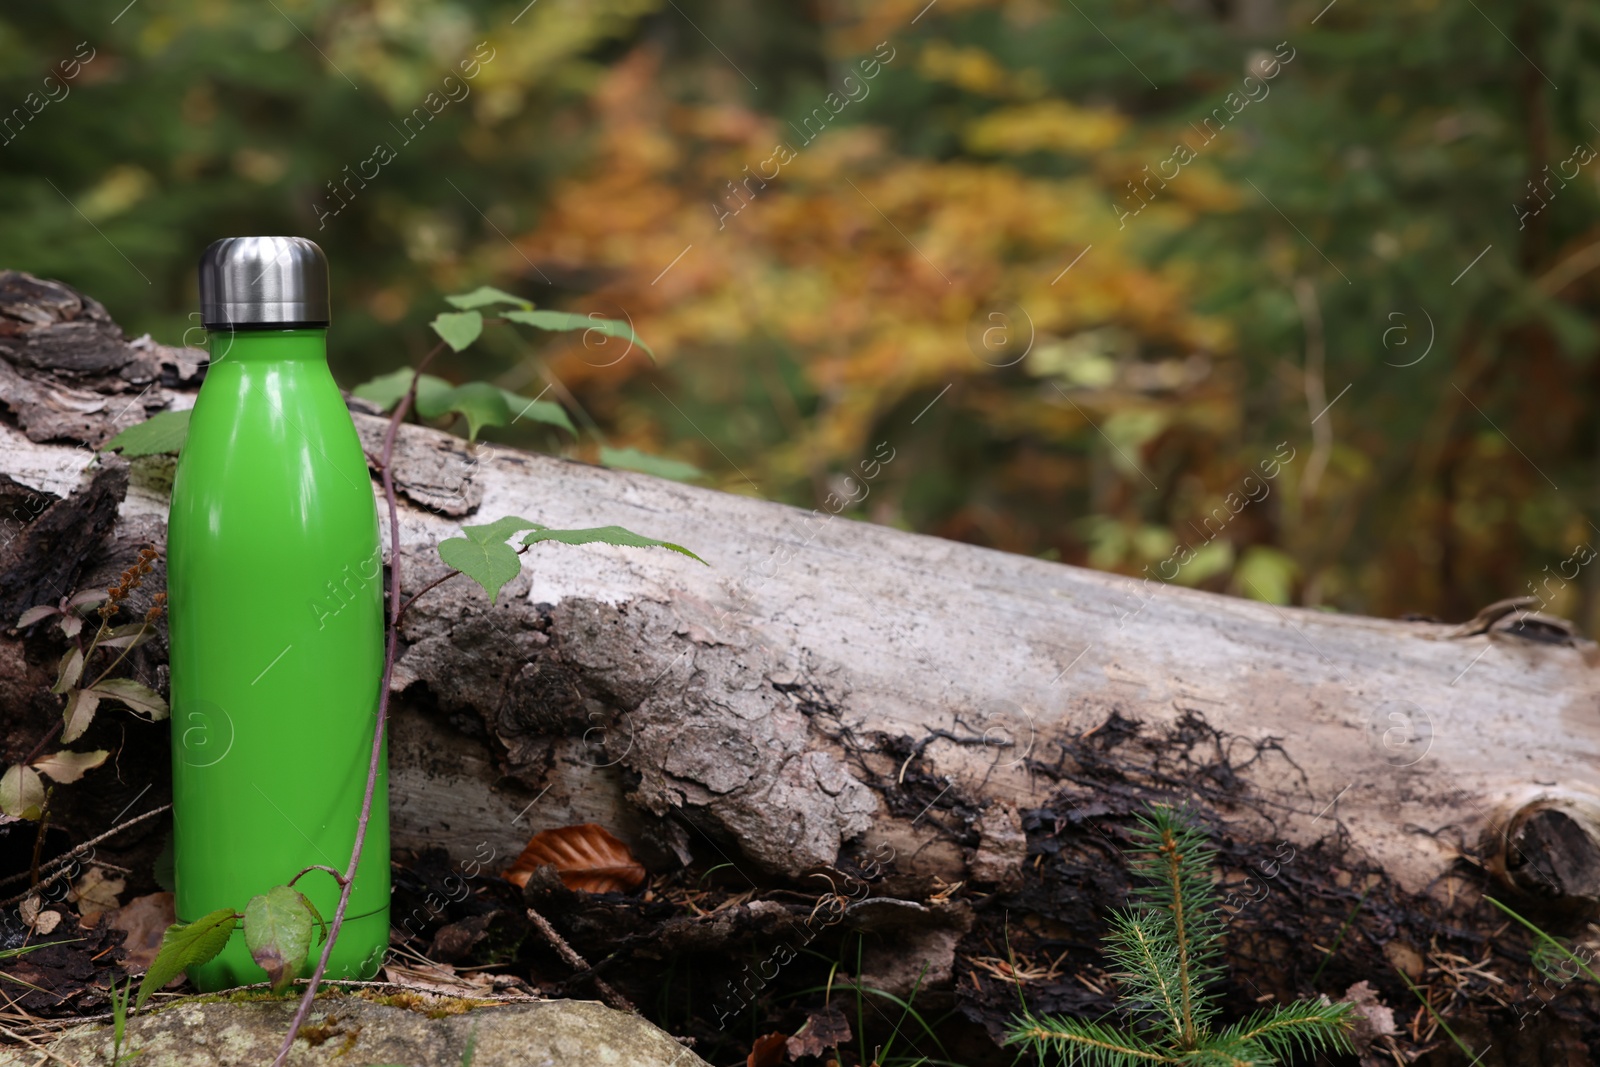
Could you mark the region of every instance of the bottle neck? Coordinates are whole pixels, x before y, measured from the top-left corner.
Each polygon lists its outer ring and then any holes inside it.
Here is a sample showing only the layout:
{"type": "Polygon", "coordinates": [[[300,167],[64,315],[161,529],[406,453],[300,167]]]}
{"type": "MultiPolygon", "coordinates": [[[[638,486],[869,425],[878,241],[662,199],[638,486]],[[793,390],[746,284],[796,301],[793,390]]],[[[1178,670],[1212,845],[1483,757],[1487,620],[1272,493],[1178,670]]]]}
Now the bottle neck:
{"type": "Polygon", "coordinates": [[[218,330],[210,333],[209,342],[212,363],[231,362],[326,361],[326,329],[282,329],[218,330]]]}

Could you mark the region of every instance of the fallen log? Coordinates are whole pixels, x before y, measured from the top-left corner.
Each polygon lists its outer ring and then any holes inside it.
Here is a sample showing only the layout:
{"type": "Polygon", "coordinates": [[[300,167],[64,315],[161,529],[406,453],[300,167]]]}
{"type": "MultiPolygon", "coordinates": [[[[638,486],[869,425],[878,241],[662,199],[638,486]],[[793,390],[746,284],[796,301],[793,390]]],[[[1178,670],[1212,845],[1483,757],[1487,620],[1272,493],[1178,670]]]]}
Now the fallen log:
{"type": "MultiPolygon", "coordinates": [[[[465,524],[516,514],[556,527],[622,526],[688,546],[706,560],[603,546],[538,545],[494,605],[466,578],[440,584],[405,614],[395,680],[392,805],[396,848],[443,847],[454,861],[513,858],[534,830],[589,821],[609,826],[655,871],[727,864],[754,888],[883,868],[872,895],[918,907],[914,919],[857,911],[849,923],[934,962],[928,976],[981,1000],[983,978],[964,963],[993,932],[985,907],[1022,908],[1059,924],[1029,937],[1086,951],[1127,881],[1095,873],[1115,866],[1116,825],[1149,800],[1194,796],[1216,821],[1232,906],[1273,920],[1259,950],[1267,989],[1304,981],[1356,901],[1360,912],[1334,971],[1400,990],[1392,968],[1422,980],[1446,937],[1491,948],[1504,920],[1480,901],[1490,891],[1580,939],[1600,899],[1600,648],[1556,621],[1505,612],[1480,627],[1354,617],[1247,601],[1011,555],[848,520],[837,497],[813,511],[460,439],[408,424],[396,450],[407,595],[448,573],[435,547],[465,524]],[[1070,906],[1050,879],[1078,878],[1070,906]]],[[[172,457],[119,458],[92,450],[148,414],[192,405],[205,355],[122,336],[99,305],[60,284],[0,274],[0,470],[9,541],[0,553],[0,608],[10,615],[121,567],[131,546],[162,543],[172,457]]],[[[21,693],[41,673],[23,634],[4,641],[12,707],[34,710],[7,728],[13,760],[48,702],[21,693]]],[[[1572,994],[1541,1023],[1572,1033],[1600,1034],[1594,1002],[1572,994]]],[[[846,488],[855,496],[900,458],[891,439],[866,453],[846,488]]],[[[352,399],[358,429],[373,454],[385,420],[352,399]]],[[[1467,996],[1494,1033],[1497,1004],[1467,996]]],[[[1082,988],[1063,1008],[1101,1003],[1082,988]]],[[[1504,949],[1526,970],[1526,941],[1504,949]]]]}

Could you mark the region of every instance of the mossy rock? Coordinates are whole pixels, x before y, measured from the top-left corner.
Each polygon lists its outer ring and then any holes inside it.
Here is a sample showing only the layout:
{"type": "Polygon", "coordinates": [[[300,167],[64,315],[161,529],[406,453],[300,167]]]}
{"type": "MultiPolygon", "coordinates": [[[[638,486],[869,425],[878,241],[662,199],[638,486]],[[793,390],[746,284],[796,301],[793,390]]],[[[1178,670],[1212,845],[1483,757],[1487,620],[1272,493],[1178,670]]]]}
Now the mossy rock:
{"type": "MultiPolygon", "coordinates": [[[[372,1067],[379,1064],[412,1067],[602,1067],[705,1067],[704,1061],[645,1020],[592,1002],[564,1000],[503,1004],[408,994],[373,996],[335,994],[319,998],[287,1061],[293,1067],[372,1067]]],[[[293,999],[258,1000],[207,998],[186,1001],[130,1019],[122,1050],[126,1063],[168,1067],[261,1067],[272,1062],[297,1004],[293,999]]],[[[59,1058],[86,1066],[112,1063],[112,1028],[108,1025],[84,1025],[63,1033],[48,1045],[59,1058]]],[[[7,1063],[9,1051],[24,1054],[16,1063],[38,1058],[38,1051],[0,1049],[0,1063],[7,1063]]]]}

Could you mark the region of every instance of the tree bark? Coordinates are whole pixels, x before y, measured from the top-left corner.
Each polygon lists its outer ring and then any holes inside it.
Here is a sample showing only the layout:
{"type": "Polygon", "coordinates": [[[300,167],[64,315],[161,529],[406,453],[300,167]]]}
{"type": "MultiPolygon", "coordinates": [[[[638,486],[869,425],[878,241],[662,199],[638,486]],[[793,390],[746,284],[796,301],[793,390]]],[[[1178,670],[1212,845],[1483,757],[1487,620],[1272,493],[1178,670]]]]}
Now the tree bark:
{"type": "MultiPolygon", "coordinates": [[[[1092,853],[1107,829],[1146,801],[1194,797],[1219,827],[1226,885],[1290,883],[1251,857],[1297,855],[1307,878],[1328,880],[1334,923],[1360,891],[1351,870],[1381,881],[1399,927],[1431,906],[1482,933],[1502,924],[1486,907],[1467,914],[1460,900],[1495,891],[1576,932],[1600,900],[1600,649],[1554,621],[1504,613],[1485,627],[1374,619],[1279,607],[1016,556],[636,474],[464,441],[426,427],[404,426],[397,455],[407,596],[446,573],[435,546],[467,524],[514,514],[557,528],[614,524],[690,547],[711,566],[660,550],[537,545],[494,605],[464,576],[439,585],[406,613],[395,679],[392,798],[395,847],[443,846],[453,858],[513,857],[536,829],[590,821],[611,827],[653,869],[729,863],[753,884],[804,884],[810,875],[886,861],[876,893],[937,913],[939,890],[960,881],[992,898],[1022,894],[1068,838],[1092,853]]],[[[193,402],[205,354],[139,340],[127,344],[100,306],[59,284],[0,274],[0,389],[8,542],[0,561],[0,606],[11,616],[109,569],[115,546],[162,542],[173,457],[124,460],[91,451],[125,426],[193,402]]],[[[940,955],[944,980],[971,917],[925,922],[923,949],[940,955]]],[[[889,441],[874,445],[854,476],[857,495],[885,465],[910,462],[889,441]]],[[[370,454],[385,420],[350,401],[370,454]]],[[[1104,885],[1083,888],[1096,908],[1119,903],[1104,885]]]]}

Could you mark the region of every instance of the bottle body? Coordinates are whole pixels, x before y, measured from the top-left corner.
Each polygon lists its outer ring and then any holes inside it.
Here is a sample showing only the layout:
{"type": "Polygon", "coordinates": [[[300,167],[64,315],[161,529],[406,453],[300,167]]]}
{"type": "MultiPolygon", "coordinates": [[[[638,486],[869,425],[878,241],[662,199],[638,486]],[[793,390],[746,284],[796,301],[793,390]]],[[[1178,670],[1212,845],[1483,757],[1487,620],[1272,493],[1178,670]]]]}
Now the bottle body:
{"type": "MultiPolygon", "coordinates": [[[[169,515],[168,548],[176,913],[186,923],[225,906],[242,913],[250,898],[319,865],[343,872],[349,862],[368,774],[383,656],[382,562],[373,489],[355,427],[327,367],[324,330],[264,329],[214,334],[212,357],[178,461],[169,515]]],[[[386,752],[381,759],[363,855],[328,977],[367,978],[377,971],[388,937],[389,860],[386,752]]],[[[188,973],[205,990],[266,980],[236,929],[222,955],[188,973]]],[[[340,889],[332,875],[314,870],[295,884],[331,922],[340,889]]]]}

